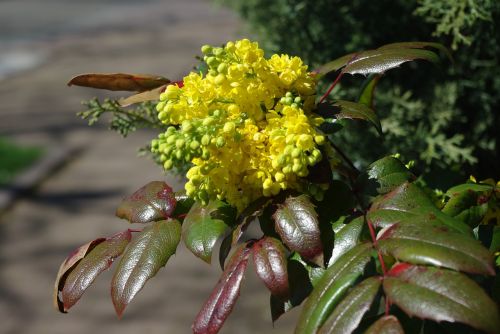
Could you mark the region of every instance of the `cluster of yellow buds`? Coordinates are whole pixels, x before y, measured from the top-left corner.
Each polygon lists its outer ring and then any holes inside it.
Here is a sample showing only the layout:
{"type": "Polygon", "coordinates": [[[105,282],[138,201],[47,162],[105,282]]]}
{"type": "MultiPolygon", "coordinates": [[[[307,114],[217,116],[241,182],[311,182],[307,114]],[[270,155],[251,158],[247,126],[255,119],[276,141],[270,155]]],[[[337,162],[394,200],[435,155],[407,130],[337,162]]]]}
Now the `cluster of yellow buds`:
{"type": "Polygon", "coordinates": [[[204,60],[208,68],[206,73],[190,73],[183,80],[183,85],[170,85],[161,96],[157,107],[159,120],[169,125],[168,130],[152,142],[152,152],[158,156],[166,169],[187,164],[191,166],[187,174],[188,181],[185,187],[188,195],[204,203],[213,198],[224,200],[241,210],[258,197],[275,195],[285,189],[303,190],[309,167],[315,165],[323,158],[319,147],[325,143],[325,137],[316,129],[324,120],[311,112],[314,106],[316,82],[300,58],[283,55],[274,55],[267,60],[257,43],[245,39],[234,42],[229,42],[223,47],[203,46],[204,60]]]}

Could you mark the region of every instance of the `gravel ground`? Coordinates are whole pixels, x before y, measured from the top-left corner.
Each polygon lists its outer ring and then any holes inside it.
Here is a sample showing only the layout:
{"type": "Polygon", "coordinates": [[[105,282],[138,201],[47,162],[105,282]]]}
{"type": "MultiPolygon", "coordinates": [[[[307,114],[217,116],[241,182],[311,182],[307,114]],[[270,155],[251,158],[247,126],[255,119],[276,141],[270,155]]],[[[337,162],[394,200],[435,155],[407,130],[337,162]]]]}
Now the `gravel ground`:
{"type": "MultiPolygon", "coordinates": [[[[96,237],[109,235],[129,227],[113,216],[115,208],[122,198],[149,181],[163,179],[179,188],[181,181],[165,175],[149,160],[136,157],[136,150],[156,134],[146,131],[135,133],[125,140],[106,130],[104,125],[91,128],[75,117],[80,101],[102,93],[82,88],[68,88],[64,85],[72,75],[85,72],[120,72],[164,74],[175,80],[190,70],[200,46],[207,43],[219,44],[238,36],[240,23],[233,14],[202,0],[95,1],[13,0],[0,2],[0,41],[5,45],[0,52],[0,102],[0,133],[20,143],[39,145],[48,149],[59,146],[79,147],[84,150],[41,185],[31,197],[18,201],[12,209],[0,218],[0,333],[143,333],[189,333],[192,321],[215,284],[220,272],[216,265],[207,266],[182,248],[144,289],[128,308],[123,318],[118,321],[109,297],[110,272],[103,274],[67,316],[56,312],[52,306],[52,286],[59,264],[72,249],[96,237]]],[[[240,300],[221,333],[291,333],[296,311],[286,315],[272,328],[268,307],[268,294],[249,269],[240,300]]]]}

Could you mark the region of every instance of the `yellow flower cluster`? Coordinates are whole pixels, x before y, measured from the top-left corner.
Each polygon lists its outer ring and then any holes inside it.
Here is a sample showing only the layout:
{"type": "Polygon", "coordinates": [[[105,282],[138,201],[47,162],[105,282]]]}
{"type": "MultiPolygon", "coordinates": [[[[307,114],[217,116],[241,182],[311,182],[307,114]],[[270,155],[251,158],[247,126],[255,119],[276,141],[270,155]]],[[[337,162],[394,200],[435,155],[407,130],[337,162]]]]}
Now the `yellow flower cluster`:
{"type": "Polygon", "coordinates": [[[166,169],[188,163],[192,164],[187,174],[189,180],[185,186],[188,195],[205,203],[210,199],[216,198],[225,200],[241,210],[258,197],[275,195],[284,189],[301,189],[303,183],[302,178],[308,175],[308,167],[318,163],[323,157],[318,147],[326,140],[316,129],[324,120],[311,112],[314,105],[316,83],[300,58],[286,55],[274,55],[267,60],[257,43],[245,39],[234,42],[229,42],[223,47],[202,46],[208,70],[206,74],[192,72],[183,79],[183,85],[170,85],[161,96],[157,107],[159,120],[172,126],[152,142],[152,151],[159,156],[166,169]]]}

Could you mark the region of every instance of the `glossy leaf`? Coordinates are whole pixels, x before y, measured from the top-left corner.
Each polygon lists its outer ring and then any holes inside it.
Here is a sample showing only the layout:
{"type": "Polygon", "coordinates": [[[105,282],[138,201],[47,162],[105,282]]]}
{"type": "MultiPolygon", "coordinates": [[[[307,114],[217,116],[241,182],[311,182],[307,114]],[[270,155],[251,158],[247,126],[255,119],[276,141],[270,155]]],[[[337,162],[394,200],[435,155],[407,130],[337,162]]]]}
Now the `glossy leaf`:
{"type": "Polygon", "coordinates": [[[109,268],[115,259],[122,254],[125,248],[131,239],[131,233],[129,229],[113,236],[98,244],[81,259],[67,277],[61,294],[65,311],[69,310],[82,296],[86,289],[90,286],[100,273],[109,268]]]}
{"type": "Polygon", "coordinates": [[[258,217],[262,215],[266,207],[272,203],[272,199],[268,197],[261,197],[249,204],[238,217],[236,224],[236,227],[233,232],[232,241],[232,246],[236,245],[244,232],[248,227],[250,223],[258,217]]]}
{"type": "Polygon", "coordinates": [[[123,199],[116,211],[116,215],[120,218],[127,219],[131,223],[150,223],[148,222],[163,220],[171,217],[176,205],[175,197],[171,187],[168,186],[165,182],[159,181],[152,181],[141,188],[129,196],[123,199]]]}
{"type": "Polygon", "coordinates": [[[325,64],[320,67],[315,71],[320,77],[330,72],[342,69],[342,73],[359,74],[365,75],[375,73],[380,74],[390,69],[397,67],[406,62],[418,59],[426,60],[432,62],[437,62],[439,59],[436,53],[425,49],[426,48],[432,48],[444,51],[449,55],[446,49],[439,44],[430,42],[411,42],[407,43],[394,43],[386,45],[374,50],[370,50],[349,54],[325,64]]]}
{"type": "Polygon", "coordinates": [[[359,241],[365,222],[363,217],[358,217],[352,221],[347,224],[340,222],[340,226],[336,228],[334,240],[334,246],[331,257],[328,263],[328,267],[335,263],[342,255],[357,245],[359,241]]]}
{"type": "Polygon", "coordinates": [[[340,119],[357,119],[367,121],[375,127],[379,134],[382,134],[382,130],[380,122],[374,110],[367,106],[363,104],[354,102],[341,100],[336,100],[333,105],[339,107],[340,109],[339,113],[335,115],[335,118],[340,119]]]}
{"type": "Polygon", "coordinates": [[[289,295],[289,287],[287,267],[286,250],[280,241],[274,238],[265,237],[253,244],[252,248],[253,260],[256,272],[259,277],[270,291],[272,295],[276,296],[285,301],[289,295]]]}
{"type": "Polygon", "coordinates": [[[181,190],[183,191],[178,191],[174,193],[174,197],[176,202],[175,208],[171,215],[173,217],[182,221],[191,209],[195,202],[191,197],[187,196],[185,190],[181,190]]]}
{"type": "Polygon", "coordinates": [[[378,241],[379,249],[383,252],[391,255],[401,261],[418,264],[434,265],[471,273],[487,275],[494,275],[495,271],[493,267],[493,259],[490,253],[481,243],[470,236],[451,230],[446,226],[438,222],[429,223],[425,223],[409,220],[392,225],[379,236],[378,241]]]}
{"type": "Polygon", "coordinates": [[[116,73],[104,74],[106,73],[90,73],[88,74],[82,74],[73,78],[68,82],[68,86],[74,85],[115,91],[144,91],[153,89],[170,83],[170,80],[160,76],[116,73]]]}
{"type": "Polygon", "coordinates": [[[163,85],[158,87],[151,90],[147,90],[137,94],[135,94],[125,98],[121,98],[118,102],[121,107],[127,107],[134,104],[150,101],[154,101],[159,100],[160,96],[161,93],[165,91],[167,85],[163,85]]]}
{"type": "Polygon", "coordinates": [[[322,254],[322,246],[320,236],[320,232],[318,224],[318,218],[313,205],[305,194],[295,197],[290,196],[286,199],[283,204],[279,204],[273,216],[275,222],[276,230],[285,244],[290,250],[298,252],[304,258],[322,265],[323,261],[322,254]]]}
{"type": "Polygon", "coordinates": [[[368,328],[365,332],[365,334],[404,334],[404,331],[400,323],[396,317],[392,315],[388,315],[380,318],[368,328]]]}
{"type": "Polygon", "coordinates": [[[436,63],[439,61],[439,57],[434,52],[426,50],[405,48],[407,49],[398,49],[381,49],[366,51],[359,54],[352,60],[348,62],[342,70],[343,73],[368,75],[374,73],[381,74],[387,71],[387,70],[395,68],[406,62],[418,59],[425,60],[436,63]]]}
{"type": "Polygon", "coordinates": [[[434,204],[424,191],[415,184],[406,182],[385,195],[381,196],[374,201],[368,213],[368,219],[378,227],[385,227],[393,224],[403,219],[412,218],[416,218],[439,221],[451,229],[458,232],[471,235],[471,230],[467,225],[441,212],[434,204]]]}
{"type": "Polygon", "coordinates": [[[342,334],[350,334],[357,328],[364,315],[369,309],[378,292],[381,285],[381,277],[371,277],[355,286],[337,306],[321,328],[318,333],[321,334],[331,334],[335,333],[342,334]]]}
{"type": "Polygon", "coordinates": [[[347,252],[328,268],[322,278],[315,287],[307,299],[305,303],[298,321],[295,333],[300,334],[304,334],[315,333],[324,322],[341,299],[363,272],[371,258],[373,249],[371,243],[365,243],[357,246],[347,252]]]}
{"type": "Polygon", "coordinates": [[[196,202],[186,216],[183,223],[183,230],[182,237],[187,248],[196,256],[200,258],[205,262],[210,263],[213,249],[217,240],[229,230],[229,225],[235,218],[235,210],[223,201],[216,200],[209,202],[206,206],[196,202]]]}
{"type": "Polygon", "coordinates": [[[407,181],[411,181],[415,180],[415,176],[408,170],[400,160],[390,156],[388,156],[374,162],[368,167],[367,171],[369,178],[377,181],[379,185],[377,189],[379,194],[386,194],[407,181]]]}
{"type": "Polygon", "coordinates": [[[271,294],[270,297],[270,302],[271,318],[273,323],[282,315],[290,310],[294,306],[288,301],[283,301],[282,299],[271,294]]]}
{"type": "Polygon", "coordinates": [[[111,283],[111,294],[114,306],[119,318],[122,315],[124,310],[137,293],[142,289],[146,282],[158,272],[167,262],[171,255],[175,253],[181,234],[181,224],[175,220],[162,220],[147,226],[129,245],[118,264],[111,283]]]}
{"type": "Polygon", "coordinates": [[[416,316],[423,319],[429,319],[439,322],[443,321],[464,323],[489,333],[500,333],[500,321],[497,306],[475,282],[463,274],[453,271],[422,266],[417,266],[401,263],[392,268],[383,282],[384,291],[389,299],[411,317],[416,316]]]}
{"type": "Polygon", "coordinates": [[[414,42],[399,42],[387,44],[383,46],[378,48],[379,50],[382,49],[394,49],[409,48],[414,49],[427,48],[431,48],[436,49],[440,51],[446,55],[451,62],[452,58],[451,54],[447,48],[441,44],[440,43],[430,42],[412,41],[414,42]]]}
{"type": "Polygon", "coordinates": [[[454,194],[455,193],[459,193],[467,191],[480,192],[488,192],[492,191],[494,187],[493,186],[489,184],[477,183],[464,183],[466,184],[461,184],[453,187],[449,189],[446,193],[446,194],[450,196],[454,194]]]}
{"type": "Polygon", "coordinates": [[[195,319],[192,329],[194,334],[214,334],[218,332],[231,312],[238,297],[242,280],[248,263],[248,258],[251,252],[251,248],[246,244],[242,244],[235,252],[230,259],[227,266],[217,284],[195,319]]]}
{"type": "Polygon", "coordinates": [[[94,248],[98,245],[106,240],[105,238],[98,238],[81,246],[73,251],[63,262],[60,266],[57,275],[55,282],[53,293],[53,304],[56,309],[62,313],[66,313],[63,302],[59,297],[59,292],[63,290],[66,280],[69,274],[75,267],[81,259],[82,259],[94,248]]]}
{"type": "Polygon", "coordinates": [[[358,98],[358,103],[359,103],[363,104],[372,109],[374,108],[374,95],[375,89],[382,75],[372,74],[366,80],[361,89],[361,92],[359,97],[358,98]]]}
{"type": "Polygon", "coordinates": [[[345,55],[337,59],[336,59],[324,64],[318,68],[313,71],[313,72],[317,73],[317,76],[320,77],[328,73],[332,72],[337,71],[345,66],[350,60],[354,58],[356,54],[352,52],[352,54],[345,55]]]}

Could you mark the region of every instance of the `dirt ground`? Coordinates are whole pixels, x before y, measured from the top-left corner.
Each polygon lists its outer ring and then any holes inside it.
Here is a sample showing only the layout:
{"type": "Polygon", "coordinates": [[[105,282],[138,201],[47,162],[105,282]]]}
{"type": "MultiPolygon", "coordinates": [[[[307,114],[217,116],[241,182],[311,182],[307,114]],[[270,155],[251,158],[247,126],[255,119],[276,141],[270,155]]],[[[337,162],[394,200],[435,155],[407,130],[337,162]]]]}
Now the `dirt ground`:
{"type": "MultiPolygon", "coordinates": [[[[165,268],[152,279],[128,308],[121,320],[117,320],[109,295],[111,271],[102,275],[69,314],[60,314],[52,308],[52,286],[59,264],[72,249],[96,237],[109,235],[129,227],[114,216],[115,207],[123,197],[151,180],[166,180],[177,188],[181,187],[179,180],[166,175],[148,159],[137,157],[137,149],[156,135],[152,132],[141,131],[123,139],[102,125],[90,128],[74,114],[81,109],[80,101],[102,93],[88,89],[66,87],[64,83],[75,74],[87,72],[122,72],[163,74],[176,80],[189,71],[202,44],[219,44],[239,36],[241,24],[233,14],[202,0],[145,1],[143,6],[132,5],[133,1],[125,1],[118,13],[113,6],[98,7],[98,1],[20,1],[0,1],[0,31],[9,33],[44,29],[48,37],[24,44],[24,53],[44,54],[38,64],[0,82],[0,134],[22,143],[39,145],[49,150],[58,146],[83,148],[70,162],[43,183],[32,196],[18,201],[8,213],[0,217],[0,333],[52,333],[189,333],[192,321],[217,280],[220,270],[216,264],[208,266],[181,247],[165,268]],[[55,21],[54,32],[45,26],[55,21]],[[60,33],[66,26],[70,32],[60,33]]],[[[268,293],[249,268],[240,300],[221,333],[289,333],[293,331],[294,311],[272,326],[268,305],[268,293]]]]}

